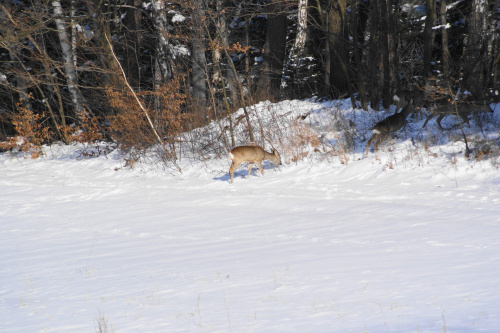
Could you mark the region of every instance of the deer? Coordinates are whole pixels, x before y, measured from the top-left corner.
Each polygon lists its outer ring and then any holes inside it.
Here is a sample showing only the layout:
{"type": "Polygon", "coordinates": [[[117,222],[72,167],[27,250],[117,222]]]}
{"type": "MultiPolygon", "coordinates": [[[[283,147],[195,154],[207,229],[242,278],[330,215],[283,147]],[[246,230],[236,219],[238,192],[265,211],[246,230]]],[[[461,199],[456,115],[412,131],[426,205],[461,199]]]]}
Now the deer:
{"type": "Polygon", "coordinates": [[[272,162],[278,165],[281,165],[281,159],[279,154],[274,148],[271,153],[266,151],[260,146],[239,146],[234,148],[233,148],[229,154],[229,159],[232,163],[229,169],[230,180],[233,184],[233,174],[236,169],[244,162],[249,162],[248,178],[249,177],[254,163],[258,166],[262,175],[264,175],[264,170],[261,164],[263,160],[267,160],[272,162]]]}
{"type": "Polygon", "coordinates": [[[368,153],[370,145],[374,142],[374,149],[376,153],[380,144],[387,139],[391,135],[402,128],[407,124],[407,117],[415,111],[412,99],[410,99],[409,103],[398,113],[392,115],[379,122],[373,127],[372,132],[372,137],[368,141],[366,145],[365,156],[366,157],[368,153]]]}
{"type": "Polygon", "coordinates": [[[393,97],[393,101],[395,102],[396,106],[396,111],[403,108],[410,103],[410,100],[412,100],[412,104],[416,107],[420,107],[425,105],[426,97],[426,91],[422,90],[398,90],[393,97]]]}
{"type": "Polygon", "coordinates": [[[418,87],[414,90],[398,89],[392,98],[392,99],[396,105],[396,111],[401,110],[413,100],[412,104],[416,107],[420,118],[423,113],[419,110],[427,104],[427,100],[432,90],[432,86],[427,80],[425,84],[426,85],[418,87]]]}
{"type": "Polygon", "coordinates": [[[447,102],[440,102],[431,109],[432,114],[428,115],[422,127],[423,128],[425,127],[429,120],[437,116],[436,122],[440,129],[444,129],[441,124],[442,119],[448,115],[457,115],[470,127],[468,116],[479,110],[479,111],[488,112],[492,113],[493,111],[489,105],[482,105],[470,103],[458,104],[455,105],[451,103],[447,102]]]}

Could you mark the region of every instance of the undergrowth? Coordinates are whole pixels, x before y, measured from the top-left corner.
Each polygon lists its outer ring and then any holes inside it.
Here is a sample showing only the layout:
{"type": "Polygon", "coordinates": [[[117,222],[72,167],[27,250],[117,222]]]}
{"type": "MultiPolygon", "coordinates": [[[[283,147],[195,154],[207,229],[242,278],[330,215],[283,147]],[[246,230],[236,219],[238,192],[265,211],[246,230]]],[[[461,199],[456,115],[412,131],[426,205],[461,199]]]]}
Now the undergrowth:
{"type": "MultiPolygon", "coordinates": [[[[37,158],[43,155],[43,145],[54,141],[54,132],[63,133],[69,144],[80,144],[82,148],[80,157],[89,158],[103,155],[118,146],[124,157],[126,167],[134,168],[139,163],[157,163],[165,168],[180,169],[176,163],[183,159],[206,161],[216,158],[224,158],[233,146],[256,144],[268,150],[275,149],[279,151],[284,163],[294,163],[305,160],[326,160],[346,165],[359,158],[373,125],[391,113],[368,111],[341,107],[341,102],[301,104],[295,100],[278,103],[262,102],[247,108],[248,122],[242,108],[229,116],[211,119],[205,126],[201,119],[193,126],[196,113],[189,110],[185,96],[176,92],[181,90],[182,81],[174,81],[155,91],[144,91],[137,95],[143,101],[147,115],[152,121],[152,129],[145,114],[134,101],[133,95],[107,88],[108,99],[115,112],[104,120],[87,113],[69,126],[58,127],[56,132],[48,124],[48,118],[43,114],[35,114],[27,108],[19,107],[19,111],[12,119],[17,134],[0,143],[0,149],[22,154],[25,158],[37,158]],[[156,132],[161,136],[162,144],[157,143],[156,132]],[[249,140],[251,130],[255,141],[249,140]],[[308,105],[311,109],[299,108],[308,105]]],[[[389,152],[391,156],[396,149],[407,150],[400,162],[407,163],[412,162],[424,166],[445,153],[433,148],[453,142],[462,142],[463,135],[456,125],[457,119],[449,116],[442,122],[448,126],[442,131],[432,122],[422,129],[423,119],[412,120],[407,126],[381,145],[381,150],[389,152]],[[399,145],[407,141],[409,145],[399,145]]],[[[463,130],[468,139],[469,159],[480,161],[489,160],[494,165],[500,165],[500,139],[494,117],[481,115],[471,120],[472,127],[463,126],[463,130]]],[[[393,168],[398,161],[394,157],[387,162],[388,168],[393,168]]],[[[457,153],[466,152],[458,148],[457,153]]]]}
{"type": "MultiPolygon", "coordinates": [[[[26,107],[18,106],[18,112],[12,117],[12,121],[16,134],[5,141],[0,143],[0,149],[8,151],[21,153],[25,157],[35,159],[43,155],[43,145],[53,142],[54,136],[54,132],[48,124],[47,117],[43,114],[36,114],[26,107]]],[[[91,149],[104,138],[98,123],[98,119],[89,115],[82,115],[77,123],[70,126],[64,126],[58,125],[57,130],[60,134],[61,132],[66,139],[66,144],[78,143],[83,145],[82,155],[87,156],[91,156],[100,155],[101,149],[91,149]]]]}

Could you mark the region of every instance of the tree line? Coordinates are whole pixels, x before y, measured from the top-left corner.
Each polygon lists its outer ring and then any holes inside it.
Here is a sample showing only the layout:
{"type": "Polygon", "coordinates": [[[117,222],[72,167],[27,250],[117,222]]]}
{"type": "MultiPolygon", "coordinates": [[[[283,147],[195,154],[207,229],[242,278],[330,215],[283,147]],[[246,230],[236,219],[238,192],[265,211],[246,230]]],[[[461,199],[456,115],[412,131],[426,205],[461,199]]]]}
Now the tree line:
{"type": "MultiPolygon", "coordinates": [[[[467,91],[474,100],[491,100],[500,86],[500,1],[474,0],[213,0],[1,0],[0,5],[0,138],[3,149],[11,149],[19,144],[19,138],[34,145],[59,140],[64,142],[106,139],[116,141],[124,148],[146,148],[159,141],[166,150],[167,157],[175,156],[174,141],[177,134],[227,116],[243,107],[248,122],[247,107],[261,100],[317,97],[350,99],[353,105],[364,109],[388,107],[398,89],[419,90],[430,84],[451,91],[467,91]]],[[[249,141],[254,141],[249,123],[249,141]]],[[[228,149],[235,142],[227,142],[228,149]]]]}

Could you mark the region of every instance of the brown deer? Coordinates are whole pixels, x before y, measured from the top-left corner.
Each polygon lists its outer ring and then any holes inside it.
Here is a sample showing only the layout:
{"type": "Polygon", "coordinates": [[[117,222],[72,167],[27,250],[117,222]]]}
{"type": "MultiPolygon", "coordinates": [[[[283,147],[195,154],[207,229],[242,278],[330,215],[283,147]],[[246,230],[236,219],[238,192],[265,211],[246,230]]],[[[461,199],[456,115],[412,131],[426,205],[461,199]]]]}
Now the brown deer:
{"type": "Polygon", "coordinates": [[[233,174],[240,164],[244,162],[249,162],[248,178],[249,177],[252,169],[253,163],[256,163],[260,170],[262,175],[264,175],[264,170],[261,164],[263,160],[268,160],[278,165],[281,165],[281,161],[279,153],[274,149],[269,153],[259,146],[239,146],[234,148],[233,148],[229,154],[229,158],[232,162],[229,171],[231,183],[233,183],[233,174]]]}
{"type": "Polygon", "coordinates": [[[407,117],[416,110],[415,109],[411,99],[410,102],[405,106],[401,112],[392,115],[379,122],[373,127],[372,132],[372,137],[368,141],[366,147],[365,153],[365,157],[367,156],[371,143],[374,143],[374,149],[376,153],[380,144],[387,139],[391,135],[400,129],[404,127],[407,123],[407,117]]]}
{"type": "Polygon", "coordinates": [[[465,123],[470,127],[468,116],[472,114],[477,111],[490,112],[490,113],[494,111],[487,105],[482,105],[469,103],[459,104],[454,104],[447,102],[438,102],[435,106],[431,108],[431,113],[426,119],[422,127],[423,128],[425,127],[429,120],[437,116],[436,122],[440,129],[444,129],[441,124],[442,119],[448,115],[458,115],[463,121],[465,123]]]}
{"type": "Polygon", "coordinates": [[[408,105],[412,100],[412,104],[416,107],[424,107],[427,95],[426,90],[398,90],[394,96],[393,95],[393,100],[396,105],[396,112],[408,105]]]}

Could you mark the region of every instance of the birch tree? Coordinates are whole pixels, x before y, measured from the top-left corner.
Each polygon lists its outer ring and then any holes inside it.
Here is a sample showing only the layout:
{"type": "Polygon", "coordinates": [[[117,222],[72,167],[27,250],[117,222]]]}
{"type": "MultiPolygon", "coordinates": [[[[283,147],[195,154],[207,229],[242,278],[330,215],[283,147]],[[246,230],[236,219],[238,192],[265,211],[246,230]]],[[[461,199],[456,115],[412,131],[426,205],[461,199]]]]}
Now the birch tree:
{"type": "Polygon", "coordinates": [[[170,48],[168,37],[168,25],[167,18],[165,14],[165,5],[164,0],[153,0],[153,8],[154,24],[156,31],[157,39],[155,63],[154,66],[155,67],[154,80],[155,87],[159,87],[171,80],[173,75],[169,57],[169,46],[170,48]]]}
{"type": "Polygon", "coordinates": [[[78,78],[74,61],[75,58],[70,38],[67,31],[60,0],[53,0],[52,5],[54,16],[60,43],[64,62],[64,66],[68,88],[75,111],[78,118],[82,117],[84,113],[84,109],[82,105],[82,97],[78,89],[78,78]]]}
{"type": "Polygon", "coordinates": [[[298,0],[298,5],[297,28],[297,33],[292,50],[292,55],[300,55],[304,53],[305,46],[307,37],[307,31],[308,9],[308,0],[298,0]]]}

